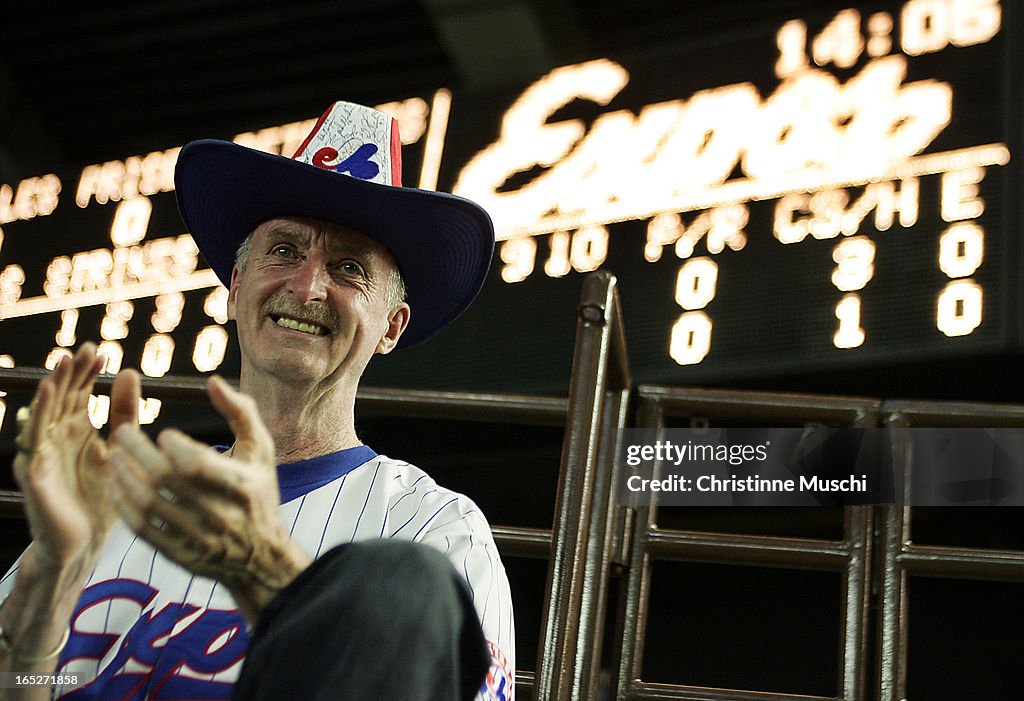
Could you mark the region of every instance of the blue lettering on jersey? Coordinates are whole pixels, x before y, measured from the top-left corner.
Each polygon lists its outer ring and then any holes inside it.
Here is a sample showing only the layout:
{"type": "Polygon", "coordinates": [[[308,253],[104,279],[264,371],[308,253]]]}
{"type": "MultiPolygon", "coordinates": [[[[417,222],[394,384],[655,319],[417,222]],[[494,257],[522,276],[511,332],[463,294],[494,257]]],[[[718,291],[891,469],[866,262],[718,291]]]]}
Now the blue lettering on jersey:
{"type": "Polygon", "coordinates": [[[186,666],[192,674],[214,675],[231,667],[242,659],[249,645],[249,637],[239,612],[208,609],[201,612],[192,622],[172,636],[171,632],[180,621],[195,614],[200,607],[182,603],[169,603],[156,612],[146,608],[156,596],[157,590],[140,581],[117,579],[99,583],[84,590],[72,618],[72,634],[62,656],[59,669],[72,660],[90,659],[99,662],[107,655],[118,638],[119,634],[85,631],[79,624],[80,615],[94,605],[106,602],[129,601],[139,605],[141,613],[122,640],[115,655],[92,682],[61,697],[69,701],[102,700],[106,701],[179,700],[202,700],[229,699],[233,685],[179,674],[186,666]],[[125,671],[125,665],[129,662],[148,669],[125,671]]]}

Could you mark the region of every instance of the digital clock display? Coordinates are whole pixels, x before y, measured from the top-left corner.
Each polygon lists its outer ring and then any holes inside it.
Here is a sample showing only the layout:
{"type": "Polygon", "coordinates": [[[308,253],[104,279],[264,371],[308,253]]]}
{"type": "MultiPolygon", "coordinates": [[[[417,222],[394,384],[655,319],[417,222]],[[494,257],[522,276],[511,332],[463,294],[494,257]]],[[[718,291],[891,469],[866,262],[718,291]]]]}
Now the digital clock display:
{"type": "MultiPolygon", "coordinates": [[[[1019,176],[1021,63],[1009,12],[998,0],[908,0],[864,3],[751,25],[738,15],[734,29],[680,43],[672,53],[608,57],[555,69],[514,90],[474,94],[455,87],[386,104],[399,117],[405,145],[405,184],[452,191],[477,201],[491,213],[499,236],[491,275],[478,302],[449,331],[428,343],[371,365],[366,383],[477,390],[560,391],[567,382],[580,274],[603,267],[619,276],[633,373],[639,381],[686,383],[755,377],[760,373],[869,366],[873,363],[975,355],[1019,349],[1020,337],[1021,180],[1019,176]]],[[[171,180],[178,147],[50,172],[0,187],[0,366],[50,366],[84,338],[99,341],[111,371],[132,364],[148,374],[238,373],[238,360],[225,325],[225,295],[176,217],[171,180]]],[[[305,121],[234,135],[235,141],[289,155],[311,126],[305,121]]],[[[103,422],[105,398],[95,399],[94,421],[103,422]]],[[[152,399],[143,414],[155,419],[161,406],[152,399]]]]}

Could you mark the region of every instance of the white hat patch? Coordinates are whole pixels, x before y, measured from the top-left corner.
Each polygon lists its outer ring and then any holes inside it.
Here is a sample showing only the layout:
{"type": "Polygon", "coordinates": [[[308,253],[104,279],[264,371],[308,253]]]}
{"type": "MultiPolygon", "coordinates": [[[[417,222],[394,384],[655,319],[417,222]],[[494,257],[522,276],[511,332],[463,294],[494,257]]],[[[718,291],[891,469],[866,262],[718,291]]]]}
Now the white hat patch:
{"type": "Polygon", "coordinates": [[[397,122],[388,114],[371,108],[339,100],[325,112],[310,135],[295,154],[294,159],[356,178],[380,184],[401,186],[400,141],[397,122]]]}

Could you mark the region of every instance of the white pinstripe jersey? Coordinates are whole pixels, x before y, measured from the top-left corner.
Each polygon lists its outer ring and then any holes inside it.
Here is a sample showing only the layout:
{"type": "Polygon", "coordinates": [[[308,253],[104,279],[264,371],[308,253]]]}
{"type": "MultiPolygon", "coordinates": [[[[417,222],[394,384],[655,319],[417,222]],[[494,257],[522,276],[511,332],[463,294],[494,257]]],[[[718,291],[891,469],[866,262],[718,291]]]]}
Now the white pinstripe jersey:
{"type": "MultiPolygon", "coordinates": [[[[226,589],[213,580],[197,576],[168,561],[120,522],[114,528],[96,568],[86,584],[72,619],[72,635],[61,657],[58,674],[78,673],[89,682],[83,687],[55,689],[55,697],[68,700],[229,699],[233,680],[237,679],[249,638],[237,607],[226,589]]],[[[340,543],[381,538],[399,538],[427,544],[440,550],[467,581],[491,651],[492,667],[476,701],[510,701],[514,694],[514,621],[508,582],[487,521],[471,499],[440,486],[423,471],[407,463],[376,455],[370,448],[363,446],[334,454],[277,467],[282,498],[279,514],[294,541],[314,559],[340,543]]],[[[12,588],[17,565],[0,582],[0,596],[12,588]]]]}

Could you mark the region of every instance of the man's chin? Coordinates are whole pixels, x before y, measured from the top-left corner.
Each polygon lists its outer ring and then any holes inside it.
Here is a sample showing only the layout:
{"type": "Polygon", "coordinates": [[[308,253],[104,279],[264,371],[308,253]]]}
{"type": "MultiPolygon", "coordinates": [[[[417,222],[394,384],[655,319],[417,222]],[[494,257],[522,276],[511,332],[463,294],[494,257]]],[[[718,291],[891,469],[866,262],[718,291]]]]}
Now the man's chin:
{"type": "Polygon", "coordinates": [[[277,357],[265,359],[253,368],[253,374],[267,376],[286,383],[298,385],[317,383],[323,379],[332,372],[321,362],[317,362],[317,358],[304,357],[303,353],[293,352],[280,353],[277,357]]]}

